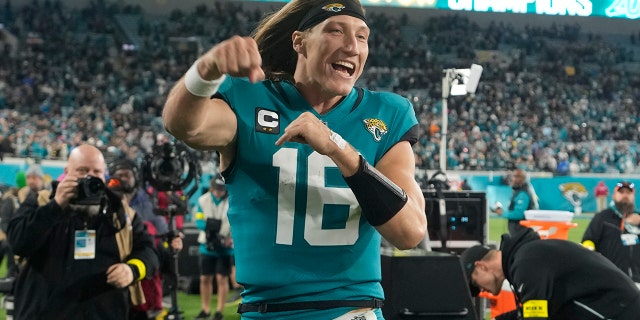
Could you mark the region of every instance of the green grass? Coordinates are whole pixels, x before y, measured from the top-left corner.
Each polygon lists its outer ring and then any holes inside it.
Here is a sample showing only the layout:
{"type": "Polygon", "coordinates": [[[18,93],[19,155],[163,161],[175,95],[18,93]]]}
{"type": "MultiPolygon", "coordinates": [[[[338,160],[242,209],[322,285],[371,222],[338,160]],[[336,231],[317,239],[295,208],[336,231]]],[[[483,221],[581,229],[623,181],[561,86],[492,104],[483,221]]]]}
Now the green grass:
{"type": "MultiPolygon", "coordinates": [[[[194,319],[199,312],[201,308],[200,301],[200,296],[196,294],[186,294],[182,292],[178,292],[178,304],[179,308],[183,313],[183,318],[189,320],[194,319]]],[[[233,303],[227,303],[224,308],[223,313],[225,320],[240,320],[240,315],[236,312],[239,301],[237,301],[233,303]]],[[[217,301],[217,296],[213,295],[210,305],[213,313],[215,309],[217,301]]]]}
{"type": "MultiPolygon", "coordinates": [[[[182,313],[184,319],[189,320],[194,319],[200,310],[200,296],[196,294],[189,294],[179,291],[177,299],[179,309],[182,313]]],[[[489,241],[497,245],[499,243],[501,235],[508,232],[506,220],[498,217],[491,217],[489,220],[489,241]]],[[[578,226],[569,230],[568,236],[568,240],[576,242],[580,242],[582,235],[590,220],[591,215],[585,215],[577,217],[572,221],[578,224],[578,226]]],[[[227,303],[223,313],[226,320],[239,320],[240,316],[236,312],[238,301],[231,303],[227,303]]],[[[210,306],[214,311],[217,301],[217,296],[213,294],[210,306]]],[[[0,267],[0,275],[6,274],[6,263],[4,260],[0,267]]],[[[0,320],[6,320],[6,313],[3,309],[0,313],[0,320]]]]}

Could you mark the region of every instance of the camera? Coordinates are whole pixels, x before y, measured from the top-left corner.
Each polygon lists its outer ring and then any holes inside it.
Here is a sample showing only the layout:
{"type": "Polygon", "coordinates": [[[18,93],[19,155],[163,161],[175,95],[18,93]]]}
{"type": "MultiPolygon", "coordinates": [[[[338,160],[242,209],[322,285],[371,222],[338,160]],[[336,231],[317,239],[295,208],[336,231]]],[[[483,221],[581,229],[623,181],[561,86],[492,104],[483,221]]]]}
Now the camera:
{"type": "Polygon", "coordinates": [[[206,244],[207,250],[212,251],[216,251],[222,248],[227,248],[226,241],[226,237],[219,234],[222,224],[222,220],[218,219],[208,218],[206,220],[205,232],[206,236],[206,244]]]}
{"type": "Polygon", "coordinates": [[[88,176],[78,179],[77,195],[71,202],[72,204],[89,205],[99,205],[105,193],[106,186],[103,181],[99,178],[92,176],[88,176]]]}
{"type": "Polygon", "coordinates": [[[217,251],[220,249],[227,248],[226,241],[226,237],[216,234],[210,232],[206,232],[206,246],[207,250],[212,251],[217,251]]]}
{"type": "Polygon", "coordinates": [[[11,277],[1,278],[0,279],[0,293],[1,293],[6,296],[11,295],[14,293],[15,279],[15,277],[11,277]]]}
{"type": "Polygon", "coordinates": [[[143,179],[158,191],[173,191],[184,190],[193,182],[195,186],[191,188],[191,192],[187,194],[187,198],[194,194],[197,189],[198,178],[200,174],[201,169],[197,159],[187,147],[182,143],[175,143],[165,142],[164,144],[154,146],[153,153],[146,155],[141,165],[143,179]]]}

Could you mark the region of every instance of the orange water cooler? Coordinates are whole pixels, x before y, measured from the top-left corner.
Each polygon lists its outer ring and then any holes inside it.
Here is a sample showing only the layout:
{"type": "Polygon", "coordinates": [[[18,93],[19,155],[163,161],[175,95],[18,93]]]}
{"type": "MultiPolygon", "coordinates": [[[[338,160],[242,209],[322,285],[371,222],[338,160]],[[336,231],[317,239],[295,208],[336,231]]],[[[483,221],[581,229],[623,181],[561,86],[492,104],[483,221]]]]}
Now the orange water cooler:
{"type": "Polygon", "coordinates": [[[544,221],[528,220],[524,220],[520,222],[521,225],[532,228],[539,234],[541,239],[560,239],[567,240],[569,230],[578,226],[578,224],[567,221],[544,221]]]}
{"type": "Polygon", "coordinates": [[[531,228],[539,234],[542,239],[557,239],[568,240],[568,233],[571,228],[577,227],[577,223],[572,223],[573,213],[568,211],[550,210],[525,210],[525,216],[526,220],[519,221],[521,225],[531,228]]]}
{"type": "Polygon", "coordinates": [[[498,295],[494,295],[488,292],[484,291],[479,293],[478,297],[487,299],[489,303],[491,320],[497,316],[502,314],[516,309],[515,297],[506,279],[502,287],[501,291],[498,295]]]}

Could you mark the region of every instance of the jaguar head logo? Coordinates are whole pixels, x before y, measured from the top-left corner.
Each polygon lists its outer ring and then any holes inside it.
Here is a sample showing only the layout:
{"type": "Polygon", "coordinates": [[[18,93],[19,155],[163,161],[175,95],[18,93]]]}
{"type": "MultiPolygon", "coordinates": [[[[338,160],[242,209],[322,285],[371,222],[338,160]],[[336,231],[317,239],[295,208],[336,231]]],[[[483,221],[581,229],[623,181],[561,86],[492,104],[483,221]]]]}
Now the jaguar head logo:
{"type": "Polygon", "coordinates": [[[569,201],[573,206],[581,206],[583,200],[588,196],[588,192],[585,187],[585,186],[580,183],[576,182],[570,182],[559,185],[559,188],[562,193],[563,197],[569,201]]]}
{"type": "Polygon", "coordinates": [[[346,8],[345,7],[343,4],[339,3],[331,3],[322,7],[323,10],[328,11],[335,12],[339,12],[346,8]]]}
{"type": "Polygon", "coordinates": [[[384,135],[388,133],[388,129],[386,123],[379,119],[369,118],[371,119],[364,119],[363,122],[368,131],[372,134],[375,141],[378,142],[381,140],[384,135]]]}

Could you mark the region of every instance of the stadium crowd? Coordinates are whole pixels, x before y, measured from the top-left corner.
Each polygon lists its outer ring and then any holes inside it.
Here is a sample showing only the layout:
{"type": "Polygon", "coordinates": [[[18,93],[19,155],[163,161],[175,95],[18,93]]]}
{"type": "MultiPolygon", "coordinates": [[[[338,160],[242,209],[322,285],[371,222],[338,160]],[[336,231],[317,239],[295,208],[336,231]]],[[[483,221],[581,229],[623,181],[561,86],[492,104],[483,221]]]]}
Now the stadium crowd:
{"type": "MultiPolygon", "coordinates": [[[[417,163],[423,169],[438,169],[442,123],[442,70],[449,68],[466,68],[473,62],[485,67],[475,96],[456,96],[448,99],[447,168],[461,170],[501,170],[517,168],[561,174],[582,173],[640,173],[640,105],[640,33],[625,37],[585,33],[576,25],[552,25],[547,27],[511,26],[497,21],[483,28],[467,18],[443,12],[442,16],[428,18],[418,24],[411,23],[407,17],[369,13],[369,22],[375,31],[370,39],[371,52],[366,70],[358,85],[375,90],[392,90],[411,99],[422,126],[421,140],[414,147],[417,163]]],[[[169,89],[203,50],[232,34],[247,34],[263,14],[255,10],[246,10],[241,4],[227,2],[201,6],[191,11],[176,10],[162,16],[145,14],[139,6],[96,1],[81,9],[67,7],[59,1],[30,0],[19,4],[6,0],[0,11],[0,153],[39,159],[66,159],[70,149],[84,142],[97,146],[109,157],[125,156],[139,161],[159,139],[166,138],[159,115],[169,89]]],[[[215,159],[215,155],[201,154],[203,161],[215,159]]]]}

